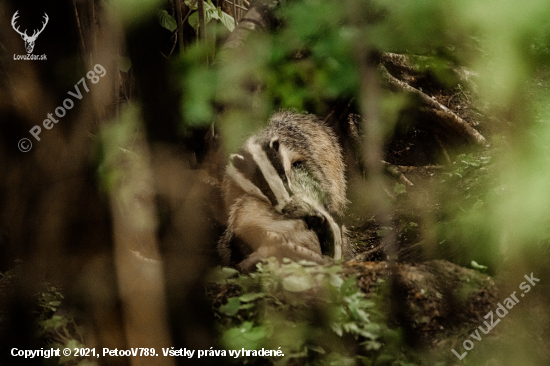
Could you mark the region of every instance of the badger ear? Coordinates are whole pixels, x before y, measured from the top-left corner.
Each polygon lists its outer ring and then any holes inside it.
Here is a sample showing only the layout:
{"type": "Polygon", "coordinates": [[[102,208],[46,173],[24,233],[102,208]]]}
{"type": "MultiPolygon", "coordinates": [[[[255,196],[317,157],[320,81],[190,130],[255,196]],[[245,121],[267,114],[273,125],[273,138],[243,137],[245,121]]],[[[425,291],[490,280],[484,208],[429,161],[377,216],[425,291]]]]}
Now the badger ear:
{"type": "Polygon", "coordinates": [[[240,162],[242,162],[244,161],[244,157],[242,155],[236,154],[231,154],[229,158],[229,162],[234,166],[240,162]]]}
{"type": "Polygon", "coordinates": [[[279,150],[279,137],[273,137],[270,142],[269,144],[270,148],[271,148],[278,152],[279,150]]]}

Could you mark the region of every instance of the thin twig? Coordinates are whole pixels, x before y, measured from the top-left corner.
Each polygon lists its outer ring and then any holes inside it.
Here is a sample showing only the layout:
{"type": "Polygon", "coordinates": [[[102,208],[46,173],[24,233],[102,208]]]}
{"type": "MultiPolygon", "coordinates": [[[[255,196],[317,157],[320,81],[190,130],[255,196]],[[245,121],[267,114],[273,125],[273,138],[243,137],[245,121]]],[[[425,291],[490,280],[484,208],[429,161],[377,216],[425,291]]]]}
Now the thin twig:
{"type": "Polygon", "coordinates": [[[373,254],[377,254],[375,253],[381,254],[383,249],[379,246],[372,248],[360,253],[356,255],[349,261],[347,262],[364,262],[373,254]]]}
{"type": "MultiPolygon", "coordinates": [[[[182,11],[181,0],[175,0],[176,4],[176,8],[177,30],[177,40],[179,47],[179,52],[182,53],[184,49],[183,38],[183,29],[184,19],[182,22],[182,11]]],[[[171,55],[174,48],[173,47],[170,53],[170,55],[171,55]]]]}
{"type": "Polygon", "coordinates": [[[446,168],[445,167],[445,166],[440,165],[436,165],[416,166],[412,166],[394,165],[403,173],[408,173],[420,170],[427,170],[440,171],[446,168]]]}
{"type": "Polygon", "coordinates": [[[236,0],[235,0],[232,2],[233,6],[233,11],[234,19],[235,29],[238,25],[237,16],[236,4],[236,0]]]}
{"type": "Polygon", "coordinates": [[[206,42],[206,24],[205,20],[204,1],[200,0],[198,2],[198,9],[199,24],[198,35],[200,40],[204,42],[206,42]]]}
{"type": "MultiPolygon", "coordinates": [[[[388,193],[384,186],[383,174],[384,166],[382,161],[383,157],[384,142],[380,106],[381,91],[376,68],[371,62],[365,61],[372,58],[370,51],[364,43],[357,53],[357,57],[361,62],[360,104],[363,118],[363,134],[362,155],[365,167],[369,173],[366,187],[372,195],[372,202],[376,219],[382,227],[394,227],[391,220],[392,210],[392,203],[385,199],[384,192],[388,193]]],[[[397,256],[397,240],[394,230],[388,230],[381,240],[383,249],[390,267],[395,267],[397,256]]]]}
{"type": "Polygon", "coordinates": [[[82,46],[82,50],[84,54],[86,54],[86,50],[83,33],[82,29],[79,15],[76,4],[76,0],[73,0],[73,4],[78,27],[82,46]]]}
{"type": "Polygon", "coordinates": [[[384,65],[380,65],[379,69],[382,73],[385,82],[389,85],[390,89],[407,92],[416,96],[428,107],[431,113],[438,117],[437,120],[443,124],[459,132],[468,139],[482,145],[487,143],[486,139],[474,128],[448,108],[437,101],[428,95],[391,75],[384,65]]]}
{"type": "Polygon", "coordinates": [[[448,99],[447,103],[447,107],[451,108],[451,102],[453,98],[461,94],[461,92],[458,92],[454,94],[448,99]]]}
{"type": "Polygon", "coordinates": [[[192,11],[192,9],[190,9],[183,20],[182,23],[186,23],[185,22],[191,13],[192,11]]]}
{"type": "Polygon", "coordinates": [[[444,157],[446,161],[447,165],[449,165],[449,167],[452,163],[448,153],[445,147],[437,134],[434,135],[436,141],[441,149],[444,157]]]}
{"type": "MultiPolygon", "coordinates": [[[[234,7],[234,8],[236,7],[242,9],[246,11],[248,10],[247,8],[240,5],[236,4],[236,0],[234,1],[224,0],[224,1],[229,3],[233,5],[234,7]]],[[[236,12],[234,14],[236,17],[236,12]]],[[[236,11],[235,9],[233,10],[236,11]]]]}
{"type": "MultiPolygon", "coordinates": [[[[169,57],[171,56],[174,50],[177,43],[178,43],[178,39],[181,37],[178,37],[177,33],[173,35],[176,37],[176,40],[175,40],[172,48],[168,56],[169,57]]],[[[178,1],[180,0],[176,0],[178,1]]]]}
{"type": "Polygon", "coordinates": [[[398,167],[385,161],[382,161],[383,164],[387,173],[388,173],[402,184],[408,186],[414,186],[414,184],[402,173],[398,167]]]}

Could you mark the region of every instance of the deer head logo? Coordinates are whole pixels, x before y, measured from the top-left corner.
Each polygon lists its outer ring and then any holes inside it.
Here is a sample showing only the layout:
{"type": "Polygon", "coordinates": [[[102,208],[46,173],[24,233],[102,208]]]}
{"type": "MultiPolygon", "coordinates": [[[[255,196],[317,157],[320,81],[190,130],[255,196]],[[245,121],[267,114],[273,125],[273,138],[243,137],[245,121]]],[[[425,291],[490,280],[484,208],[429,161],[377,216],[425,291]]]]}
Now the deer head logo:
{"type": "Polygon", "coordinates": [[[29,37],[26,33],[26,29],[24,32],[19,31],[18,26],[17,29],[15,23],[18,16],[18,11],[16,11],[12,18],[11,24],[13,28],[16,32],[20,34],[25,43],[26,52],[31,54],[34,48],[35,42],[38,36],[44,29],[47,24],[49,19],[45,12],[44,15],[45,20],[42,24],[42,29],[38,30],[34,30],[33,34],[29,37]]]}

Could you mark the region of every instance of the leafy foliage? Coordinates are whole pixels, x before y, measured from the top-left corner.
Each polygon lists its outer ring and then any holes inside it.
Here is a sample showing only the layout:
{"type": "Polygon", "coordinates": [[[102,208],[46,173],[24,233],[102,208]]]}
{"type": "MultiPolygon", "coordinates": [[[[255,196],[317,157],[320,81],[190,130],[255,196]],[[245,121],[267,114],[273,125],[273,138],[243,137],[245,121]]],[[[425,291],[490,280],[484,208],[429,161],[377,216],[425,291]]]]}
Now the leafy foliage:
{"type": "MultiPolygon", "coordinates": [[[[76,348],[87,348],[83,345],[84,341],[84,332],[81,325],[77,322],[72,314],[59,312],[58,310],[62,304],[64,297],[60,288],[50,283],[45,282],[41,284],[42,289],[37,295],[37,300],[39,308],[37,325],[38,331],[38,335],[45,347],[62,349],[67,348],[72,350],[76,348]]],[[[54,358],[49,361],[53,364],[71,366],[93,366],[98,364],[95,361],[72,354],[68,356],[62,355],[58,358],[54,358]]]]}
{"type": "MultiPolygon", "coordinates": [[[[228,14],[222,11],[221,7],[216,7],[212,2],[212,0],[204,1],[205,23],[207,24],[213,19],[219,20],[229,31],[233,31],[235,26],[234,18],[228,14]]],[[[196,30],[198,29],[199,25],[199,16],[197,10],[189,16],[188,21],[191,26],[196,30]]],[[[190,3],[190,8],[194,10],[198,9],[197,1],[190,3]]]]}
{"type": "Polygon", "coordinates": [[[159,18],[159,22],[161,26],[167,29],[172,32],[174,32],[177,28],[177,23],[173,16],[169,14],[166,10],[162,9],[164,10],[160,10],[158,14],[159,18]]]}
{"type": "MultiPolygon", "coordinates": [[[[284,2],[278,10],[279,23],[276,32],[251,34],[244,49],[228,54],[224,62],[207,65],[212,45],[197,44],[182,51],[180,57],[174,59],[174,78],[182,90],[182,130],[211,124],[223,109],[227,111],[220,126],[226,147],[233,149],[275,109],[293,108],[327,116],[334,105],[360,104],[366,56],[389,52],[414,53],[416,68],[431,71],[442,85],[454,84],[449,69],[465,65],[475,71],[476,98],[482,111],[479,124],[492,146],[481,151],[451,153],[453,163],[438,181],[437,199],[438,211],[431,217],[407,223],[405,229],[417,232],[440,251],[436,255],[491,273],[511,271],[546,271],[549,234],[550,198],[548,165],[550,158],[550,94],[548,62],[550,58],[550,4],[539,0],[518,2],[465,0],[458,2],[431,0],[400,2],[385,0],[299,0],[284,2]]],[[[270,261],[259,266],[258,273],[244,276],[226,268],[219,271],[217,283],[237,289],[223,303],[216,305],[224,348],[282,348],[286,358],[273,360],[243,360],[250,363],[272,362],[279,364],[409,364],[402,358],[399,332],[391,331],[379,311],[376,299],[368,299],[358,289],[353,278],[342,279],[342,268],[270,261]]],[[[59,311],[64,297],[58,287],[47,284],[38,295],[39,333],[46,343],[62,347],[77,347],[82,343],[82,333],[71,315],[59,311]]],[[[99,148],[99,176],[107,191],[121,178],[116,161],[118,147],[134,135],[139,112],[122,113],[127,124],[113,128],[99,148]]],[[[124,24],[134,24],[147,17],[157,15],[161,26],[171,32],[176,30],[177,22],[167,10],[159,10],[160,2],[116,0],[105,5],[124,24]]],[[[513,342],[500,353],[486,352],[491,363],[534,364],[538,337],[530,337],[528,345],[519,344],[523,327],[508,326],[513,332],[513,342]]],[[[391,137],[394,116],[407,115],[406,104],[380,91],[381,121],[391,137]]],[[[204,4],[206,21],[211,29],[215,19],[231,32],[235,20],[208,0],[204,4]]],[[[198,27],[197,0],[186,0],[192,11],[187,19],[194,30],[198,27]]],[[[392,190],[401,199],[413,190],[396,183],[392,190]]],[[[377,233],[383,238],[396,228],[383,225],[377,233]]],[[[87,361],[61,358],[60,363],[73,364],[87,361]]],[[[128,72],[132,63],[126,62],[121,69],[128,72]]]]}
{"type": "MultiPolygon", "coordinates": [[[[226,349],[276,349],[280,346],[285,357],[270,360],[278,365],[289,364],[345,364],[368,360],[367,355],[375,359],[383,355],[384,339],[387,343],[392,332],[386,328],[374,301],[367,299],[357,286],[355,277],[342,278],[342,267],[338,265],[323,267],[304,261],[297,263],[287,261],[281,265],[273,258],[258,264],[258,271],[249,275],[240,275],[235,271],[227,268],[217,269],[212,275],[212,280],[219,285],[235,288],[237,293],[227,298],[225,304],[214,307],[222,328],[222,343],[226,349]]],[[[391,360],[399,358],[395,354],[391,360]]],[[[250,358],[249,362],[258,362],[250,358]]]]}
{"type": "MultiPolygon", "coordinates": [[[[475,156],[471,153],[467,154],[459,154],[454,162],[451,170],[447,172],[444,172],[444,176],[452,177],[455,176],[463,179],[463,175],[473,172],[477,168],[481,168],[482,171],[487,169],[483,167],[483,166],[489,163],[492,157],[483,155],[479,156],[475,156]]],[[[442,181],[445,182],[445,180],[442,181]]]]}

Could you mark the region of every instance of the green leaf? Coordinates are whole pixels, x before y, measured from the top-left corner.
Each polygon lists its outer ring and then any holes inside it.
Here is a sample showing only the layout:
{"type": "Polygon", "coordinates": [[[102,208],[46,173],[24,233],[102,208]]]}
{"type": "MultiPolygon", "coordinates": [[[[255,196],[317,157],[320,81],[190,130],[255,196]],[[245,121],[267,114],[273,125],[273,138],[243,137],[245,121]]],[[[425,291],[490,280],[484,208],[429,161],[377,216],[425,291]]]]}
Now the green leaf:
{"type": "Polygon", "coordinates": [[[398,183],[396,183],[394,187],[394,191],[397,195],[401,194],[406,193],[406,189],[405,185],[398,183]]]}
{"type": "Polygon", "coordinates": [[[229,297],[227,304],[220,306],[219,311],[224,314],[230,316],[236,315],[240,308],[240,301],[238,297],[231,297],[230,299],[229,297]]]}
{"type": "Polygon", "coordinates": [[[83,346],[81,343],[74,339],[70,339],[65,345],[65,347],[71,349],[71,350],[75,348],[84,348],[84,344],[83,346]]]}
{"type": "MultiPolygon", "coordinates": [[[[198,29],[199,25],[199,19],[198,12],[195,12],[189,16],[188,21],[191,26],[196,30],[198,29]]],[[[205,7],[205,24],[207,24],[211,21],[213,13],[217,11],[213,10],[207,10],[205,7]]]]}
{"type": "Polygon", "coordinates": [[[172,32],[174,32],[177,28],[177,23],[174,17],[171,15],[165,10],[160,10],[158,14],[159,20],[160,25],[166,29],[167,29],[172,32]]]}
{"type": "Polygon", "coordinates": [[[264,297],[268,294],[265,293],[249,293],[242,295],[238,299],[242,302],[248,302],[253,301],[259,298],[264,297]]]}
{"type": "Polygon", "coordinates": [[[119,60],[119,70],[123,72],[128,72],[130,69],[132,64],[130,58],[126,57],[120,57],[119,60]]]}
{"type": "MultiPolygon", "coordinates": [[[[228,14],[222,11],[221,8],[214,6],[211,1],[205,1],[204,4],[205,20],[205,24],[207,24],[213,19],[219,20],[228,30],[233,31],[235,27],[234,18],[228,14]]],[[[189,16],[188,21],[191,26],[196,30],[198,29],[199,25],[199,19],[198,12],[195,12],[189,16]]],[[[192,9],[196,10],[198,8],[194,6],[192,9]]]]}
{"type": "Polygon", "coordinates": [[[216,8],[212,9],[205,10],[205,14],[208,15],[204,18],[207,19],[215,19],[219,20],[219,17],[218,12],[216,8]]]}
{"type": "Polygon", "coordinates": [[[198,7],[198,1],[196,0],[185,0],[184,2],[186,6],[193,10],[196,10],[198,7]]]}
{"type": "Polygon", "coordinates": [[[254,341],[259,340],[263,338],[267,335],[267,331],[265,327],[263,326],[256,326],[258,327],[254,327],[248,331],[243,333],[243,335],[246,339],[254,341]]]}
{"type": "Polygon", "coordinates": [[[290,292],[300,292],[308,290],[312,288],[313,284],[311,278],[304,276],[295,275],[291,275],[284,278],[282,283],[284,289],[290,292]]]}
{"type": "Polygon", "coordinates": [[[476,261],[472,260],[471,263],[472,268],[482,271],[483,271],[489,268],[488,267],[483,265],[478,264],[476,261]]]}
{"type": "Polygon", "coordinates": [[[188,21],[189,25],[195,29],[195,31],[197,30],[199,25],[199,21],[198,12],[195,12],[188,17],[188,21]]]}
{"type": "Polygon", "coordinates": [[[65,326],[68,322],[66,318],[56,315],[55,315],[50,319],[45,320],[40,323],[40,324],[43,328],[47,330],[49,329],[54,330],[59,328],[65,326]]]}
{"type": "Polygon", "coordinates": [[[206,0],[208,1],[204,1],[204,7],[205,11],[214,10],[216,9],[216,7],[212,2],[211,0],[206,0]]]}
{"type": "Polygon", "coordinates": [[[227,267],[223,267],[217,266],[208,274],[207,281],[210,282],[222,283],[226,283],[227,280],[235,276],[235,275],[239,273],[238,271],[232,268],[227,267]]]}
{"type": "Polygon", "coordinates": [[[213,9],[205,10],[205,24],[207,24],[215,17],[217,17],[217,12],[215,8],[213,9]]]}
{"type": "Polygon", "coordinates": [[[366,350],[379,350],[382,346],[382,344],[378,342],[371,340],[369,340],[362,343],[366,350]]]}
{"type": "Polygon", "coordinates": [[[364,310],[353,307],[350,307],[350,312],[355,320],[362,322],[369,322],[368,315],[364,310]]]}
{"type": "Polygon", "coordinates": [[[356,282],[357,280],[355,276],[349,276],[344,282],[341,286],[340,290],[341,294],[345,297],[346,301],[351,302],[353,302],[353,300],[361,300],[365,297],[363,295],[357,286],[356,282]]]}
{"type": "Polygon", "coordinates": [[[222,341],[225,347],[229,349],[237,349],[241,348],[250,349],[256,349],[259,343],[258,340],[260,340],[267,336],[267,329],[263,326],[253,327],[253,322],[247,321],[238,326],[225,331],[222,337],[222,341]]]}
{"type": "Polygon", "coordinates": [[[364,325],[363,328],[363,329],[376,335],[379,336],[381,331],[380,325],[379,325],[375,323],[371,322],[369,323],[364,325]]]}
{"type": "Polygon", "coordinates": [[[331,274],[329,278],[331,285],[337,288],[340,288],[342,285],[344,281],[339,275],[335,274],[331,274]]]}
{"type": "Polygon", "coordinates": [[[255,304],[253,303],[246,303],[241,305],[240,305],[239,309],[241,310],[245,310],[250,309],[255,307],[255,304]]]}
{"type": "Polygon", "coordinates": [[[235,22],[233,17],[226,13],[222,11],[219,13],[221,14],[219,19],[226,28],[231,32],[233,32],[235,28],[235,22]]]}
{"type": "Polygon", "coordinates": [[[309,349],[320,354],[326,354],[326,351],[320,346],[314,345],[310,345],[306,347],[309,349]]]}

